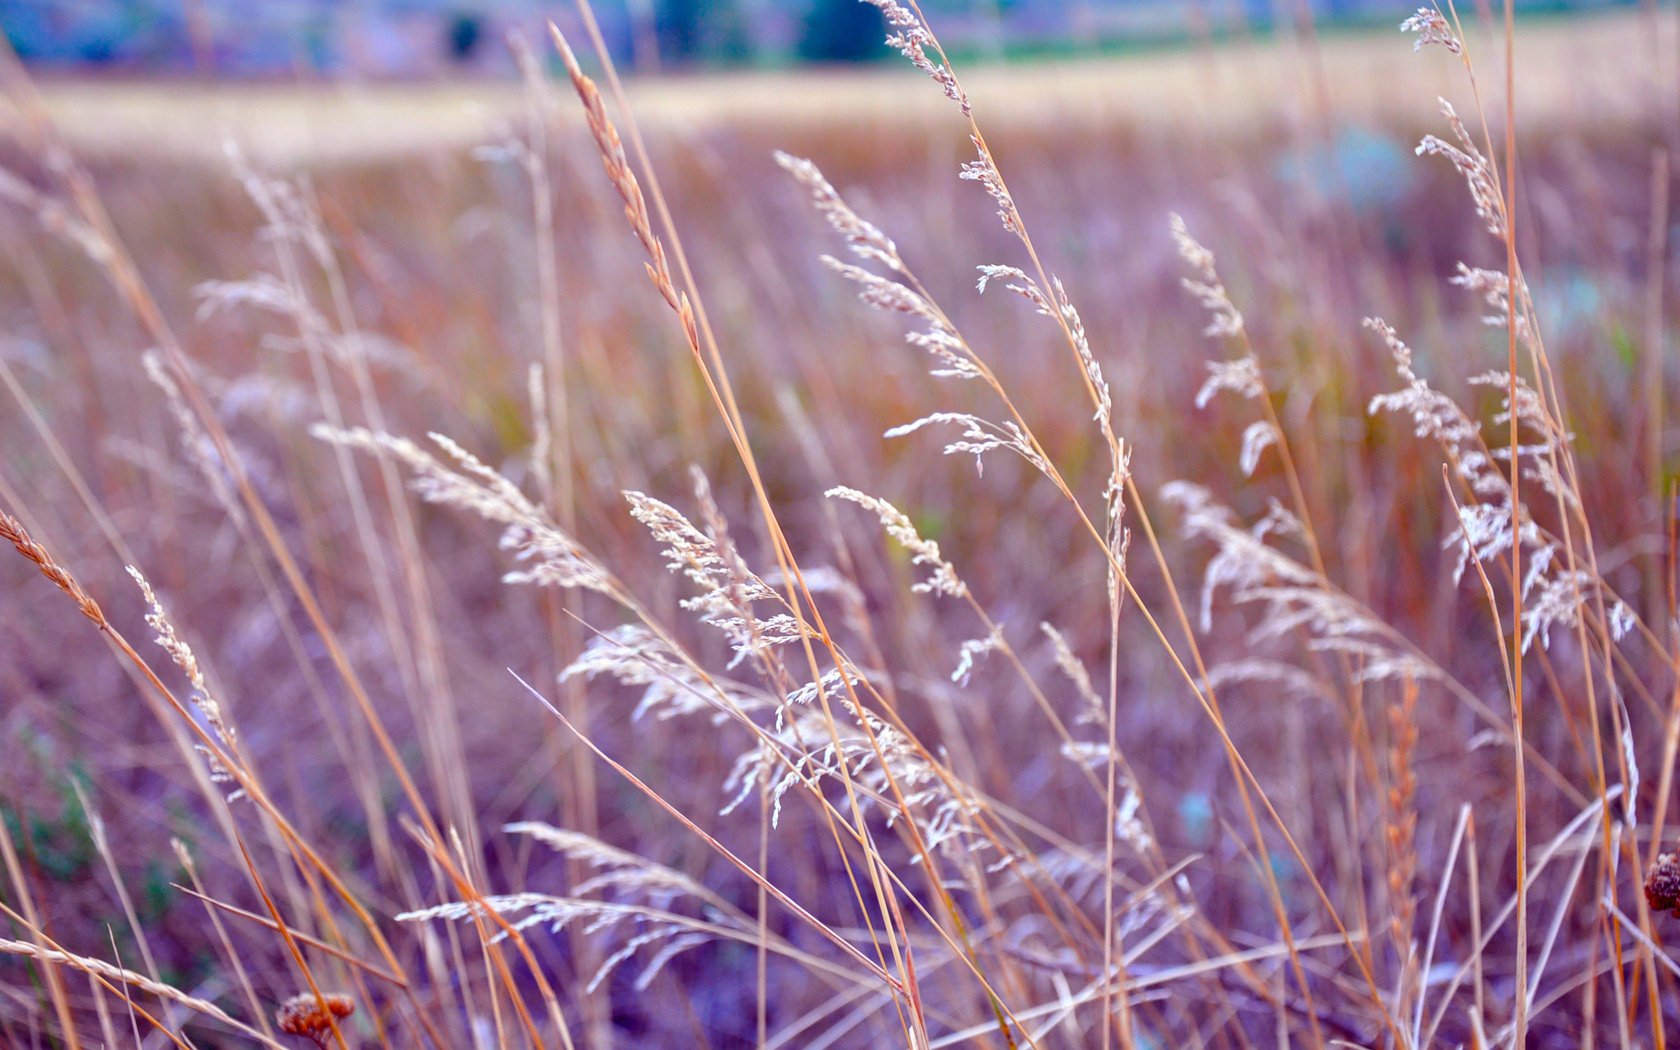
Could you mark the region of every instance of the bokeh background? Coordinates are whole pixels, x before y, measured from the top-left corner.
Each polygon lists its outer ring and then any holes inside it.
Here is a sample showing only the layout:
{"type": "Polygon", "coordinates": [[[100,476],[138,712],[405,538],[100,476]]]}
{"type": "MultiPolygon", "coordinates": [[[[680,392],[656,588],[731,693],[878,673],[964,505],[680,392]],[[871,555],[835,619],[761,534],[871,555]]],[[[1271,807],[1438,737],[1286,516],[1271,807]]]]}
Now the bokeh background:
{"type": "MultiPolygon", "coordinates": [[[[151,636],[124,564],[145,568],[282,806],[372,905],[425,990],[420,1002],[364,1001],[350,1045],[413,1045],[425,1009],[459,1047],[498,1041],[445,932],[390,919],[452,893],[404,828],[413,811],[274,560],[214,485],[223,472],[141,365],[159,338],[66,222],[68,156],[77,158],[399,749],[483,890],[565,892],[592,872],[499,829],[529,819],[576,829],[685,873],[749,912],[757,887],[564,733],[507,669],[561,697],[598,744],[740,856],[759,856],[758,809],[719,813],[745,736],[701,719],[635,719],[639,689],[555,676],[621,614],[604,603],[506,587],[492,527],[416,501],[370,461],[340,462],[308,429],[334,415],[415,438],[442,430],[532,491],[547,483],[554,511],[720,672],[730,654],[676,606],[689,593],[619,495],[637,489],[693,511],[691,464],[703,469],[749,563],[769,564],[751,490],[644,265],[547,37],[546,21],[583,40],[574,9],[541,4],[0,0],[0,27],[34,83],[10,82],[0,162],[13,179],[0,226],[0,507],[24,519],[138,644],[151,636]],[[284,271],[269,179],[284,179],[328,253],[284,271]],[[529,46],[546,87],[522,83],[508,40],[529,46]],[[549,367],[547,405],[532,404],[529,367],[549,367]],[[539,447],[538,411],[564,439],[539,447]]],[[[1110,645],[1103,563],[1057,493],[1021,464],[941,456],[937,438],[881,436],[937,409],[994,410],[976,390],[931,378],[898,319],[869,311],[818,259],[842,249],[771,151],[806,155],[899,249],[991,363],[1081,496],[1100,508],[1106,455],[1055,329],[1009,295],[974,292],[977,264],[1022,262],[984,193],[956,177],[973,150],[956,108],[881,43],[881,18],[853,0],[646,0],[596,6],[735,383],[767,486],[794,547],[854,582],[871,654],[933,751],[960,754],[1046,851],[1101,850],[1106,814],[998,656],[961,688],[950,677],[962,643],[982,632],[965,608],[910,591],[915,570],[867,521],[835,514],[822,492],[846,484],[892,499],[947,553],[1061,712],[1079,705],[1037,626],[1054,623],[1097,676],[1119,683],[1118,741],[1164,859],[1122,859],[1129,886],[1180,871],[1231,948],[1274,945],[1279,934],[1255,871],[1270,866],[1306,933],[1328,930],[1298,863],[1276,838],[1256,857],[1222,751],[1136,616],[1110,645]]],[[[1458,262],[1503,267],[1451,164],[1413,152],[1422,134],[1445,134],[1436,97],[1477,112],[1459,60],[1394,31],[1410,10],[1385,2],[927,2],[926,16],[947,47],[1039,249],[1084,317],[1147,499],[1175,478],[1207,485],[1249,522],[1289,493],[1274,459],[1247,476],[1237,463],[1251,405],[1195,402],[1209,362],[1223,358],[1167,230],[1174,212],[1215,252],[1298,454],[1329,577],[1501,712],[1500,635],[1473,585],[1454,586],[1440,452],[1369,401],[1399,384],[1387,350],[1360,322],[1381,314],[1416,346],[1419,372],[1488,421],[1497,397],[1467,381],[1505,360],[1476,297],[1448,283],[1458,262]]],[[[1672,4],[1517,4],[1516,66],[1521,245],[1576,445],[1604,571],[1649,624],[1672,617],[1664,560],[1680,445],[1672,412],[1680,30],[1672,4]]],[[[75,610],[25,563],[0,559],[0,808],[18,859],[3,883],[63,945],[144,970],[252,1021],[300,988],[285,946],[261,925],[207,912],[182,884],[259,911],[219,809],[178,738],[75,610]]],[[[1291,638],[1252,642],[1252,611],[1221,608],[1201,640],[1214,660],[1290,659],[1336,682],[1325,693],[1233,686],[1229,728],[1340,907],[1387,930],[1387,773],[1352,763],[1349,740],[1373,726],[1380,755],[1396,693],[1348,686],[1291,638]]],[[[588,987],[612,943],[573,932],[531,938],[586,1046],[754,1046],[762,986],[775,1045],[889,1045],[903,1038],[892,1011],[775,960],[761,986],[750,945],[707,943],[677,957],[644,987],[633,964],[588,987]]],[[[1477,812],[1480,905],[1493,915],[1515,880],[1509,757],[1459,693],[1425,685],[1411,757],[1416,896],[1431,900],[1455,851],[1462,804],[1477,812]]],[[[1552,870],[1538,885],[1562,932],[1529,1045],[1577,1045],[1584,1026],[1615,1042],[1594,899],[1637,892],[1635,871],[1594,887],[1552,870]]],[[[1601,759],[1573,672],[1590,659],[1564,643],[1534,681],[1532,822],[1541,841],[1581,813],[1601,759]]],[[[1139,1007],[1140,1047],[1311,1034],[1307,1019],[1210,970],[1139,1007]]],[[[857,925],[842,869],[811,807],[795,808],[771,838],[766,871],[836,927],[857,925]]],[[[1620,669],[1649,808],[1663,754],[1672,661],[1634,652],[1620,669]]],[[[54,1047],[64,1026],[34,964],[0,957],[0,1044],[54,1047]]],[[[1503,46],[1495,9],[1461,13],[1495,136],[1503,133],[1503,46]]],[[[1314,973],[1333,1035],[1364,1043],[1380,1031],[1333,952],[1314,973]]],[[[1176,586],[1194,607],[1209,553],[1163,504],[1153,508],[1176,586]]],[[[279,875],[298,925],[327,936],[275,839],[253,833],[258,865],[279,875]]],[[[956,967],[930,967],[949,1033],[987,1017],[956,967]]],[[[1456,891],[1442,917],[1443,965],[1469,960],[1482,914],[1456,891]]],[[[1429,984],[1444,1046],[1471,1039],[1471,986],[1429,984]]],[[[1475,1000],[1510,1001],[1509,924],[1490,932],[1475,1000]]],[[[996,932],[1017,962],[1051,950],[1029,907],[996,932]]],[[[1206,950],[1202,933],[1168,936],[1136,972],[1166,972],[1206,950]]],[[[98,1032],[101,994],[83,981],[69,991],[73,1017],[98,1032]]],[[[1146,564],[1136,582],[1153,608],[1166,609],[1173,584],[1146,564]]],[[[1665,971],[1654,1012],[1675,1022],[1674,981],[1665,971]]],[[[1093,1029],[1071,1022],[1049,1045],[1090,1045],[1093,1029]]],[[[193,1028],[202,1046],[247,1045],[212,1025],[193,1028]]],[[[1276,954],[1260,964],[1264,982],[1285,983],[1276,954]]]]}

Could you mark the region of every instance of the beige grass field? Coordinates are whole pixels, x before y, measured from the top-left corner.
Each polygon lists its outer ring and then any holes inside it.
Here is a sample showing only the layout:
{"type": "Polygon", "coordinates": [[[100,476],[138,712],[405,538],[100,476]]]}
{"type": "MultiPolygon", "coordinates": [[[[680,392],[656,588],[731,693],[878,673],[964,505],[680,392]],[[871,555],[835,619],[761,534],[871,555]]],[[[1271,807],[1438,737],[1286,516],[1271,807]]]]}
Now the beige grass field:
{"type": "MultiPolygon", "coordinates": [[[[1199,134],[1224,135],[1285,121],[1310,122],[1325,108],[1338,120],[1412,123],[1420,100],[1463,92],[1462,78],[1446,65],[1417,62],[1386,33],[1367,30],[1331,35],[1320,48],[1290,37],[1113,58],[1052,60],[978,68],[963,80],[971,95],[1001,128],[1041,120],[1046,112],[1092,125],[1185,126],[1199,134]]],[[[499,83],[333,85],[319,87],[65,80],[42,84],[47,109],[77,148],[94,155],[141,155],[219,160],[229,140],[262,162],[284,166],[364,162],[418,150],[474,146],[519,114],[519,88],[499,83]]],[[[1525,71],[1517,101],[1525,123],[1541,129],[1586,118],[1615,122],[1644,115],[1653,99],[1673,95],[1680,33],[1673,10],[1625,9],[1588,18],[1539,20],[1517,32],[1517,63],[1525,71]]],[[[882,67],[861,72],[812,70],[666,77],[630,84],[630,96],[640,120],[649,125],[684,127],[844,124],[859,114],[888,112],[912,125],[936,124],[946,115],[939,96],[907,89],[910,71],[882,67]]],[[[1471,36],[1495,60],[1503,53],[1486,27],[1471,36]]],[[[1498,82],[1500,61],[1491,61],[1485,75],[1498,82]]]]}
{"type": "Polygon", "coordinates": [[[517,84],[271,86],[6,80],[0,171],[0,790],[0,1047],[539,1047],[1648,1047],[1680,1032],[1679,867],[1672,795],[1680,747],[1675,303],[1680,25],[1669,8],[1517,22],[1513,138],[1498,24],[1338,35],[952,72],[917,15],[892,3],[911,61],[855,73],[748,74],[629,83],[624,106],[596,64],[517,84]]]}

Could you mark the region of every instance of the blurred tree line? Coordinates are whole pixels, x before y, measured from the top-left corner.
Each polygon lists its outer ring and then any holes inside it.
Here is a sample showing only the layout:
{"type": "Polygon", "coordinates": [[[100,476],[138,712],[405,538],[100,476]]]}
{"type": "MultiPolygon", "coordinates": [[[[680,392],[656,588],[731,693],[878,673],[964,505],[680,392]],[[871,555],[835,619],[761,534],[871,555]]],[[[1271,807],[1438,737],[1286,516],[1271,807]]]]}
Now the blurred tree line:
{"type": "Polygon", "coordinates": [[[853,0],[817,0],[804,18],[798,49],[799,56],[807,60],[819,62],[848,62],[863,61],[878,57],[883,53],[884,23],[879,11],[873,7],[853,0]]]}
{"type": "MultiPolygon", "coordinates": [[[[499,42],[512,30],[538,31],[551,12],[544,0],[339,0],[0,0],[0,34],[25,61],[75,66],[115,66],[148,71],[210,70],[246,74],[353,71],[403,75],[470,67],[506,68],[499,42]]],[[[613,50],[631,54],[638,69],[726,66],[787,61],[847,62],[886,57],[884,21],[877,9],[859,0],[597,0],[603,30],[613,50]]]]}
{"type": "MultiPolygon", "coordinates": [[[[660,63],[679,66],[701,63],[741,64],[754,60],[757,39],[752,23],[754,12],[737,0],[656,0],[651,12],[660,63]]],[[[878,9],[857,0],[813,0],[800,19],[796,50],[799,59],[816,62],[855,62],[876,59],[883,54],[884,22],[878,9]]]]}
{"type": "MultiPolygon", "coordinates": [[[[145,73],[186,71],[235,76],[347,75],[397,77],[510,72],[511,65],[502,42],[511,31],[540,38],[546,18],[565,15],[549,0],[0,0],[0,32],[25,62],[72,67],[104,66],[145,73]]],[[[1151,42],[1182,42],[1201,32],[1222,34],[1288,29],[1309,17],[1337,25],[1390,24],[1420,0],[923,0],[946,43],[963,56],[1058,55],[1151,42]]],[[[637,71],[808,62],[856,62],[888,57],[879,10],[861,0],[594,0],[607,44],[637,71]]],[[[1654,0],[1516,0],[1523,11],[1626,7],[1654,0]]]]}

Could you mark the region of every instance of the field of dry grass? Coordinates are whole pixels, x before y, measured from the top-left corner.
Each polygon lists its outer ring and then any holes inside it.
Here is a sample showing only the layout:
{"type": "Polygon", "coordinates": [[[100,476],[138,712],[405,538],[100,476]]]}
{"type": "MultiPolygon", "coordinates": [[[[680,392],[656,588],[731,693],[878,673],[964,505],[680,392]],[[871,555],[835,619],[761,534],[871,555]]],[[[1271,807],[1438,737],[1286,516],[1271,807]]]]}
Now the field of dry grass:
{"type": "Polygon", "coordinates": [[[1514,154],[1506,153],[1502,36],[1467,25],[1461,54],[1392,33],[948,74],[912,15],[905,27],[939,84],[892,71],[630,84],[627,109],[580,74],[513,86],[304,90],[17,82],[0,155],[0,534],[0,713],[0,1044],[8,1046],[1659,1046],[1680,1021],[1671,889],[1645,875],[1679,839],[1669,806],[1680,736],[1676,665],[1673,152],[1680,145],[1677,22],[1669,10],[1518,25],[1514,154]]]}

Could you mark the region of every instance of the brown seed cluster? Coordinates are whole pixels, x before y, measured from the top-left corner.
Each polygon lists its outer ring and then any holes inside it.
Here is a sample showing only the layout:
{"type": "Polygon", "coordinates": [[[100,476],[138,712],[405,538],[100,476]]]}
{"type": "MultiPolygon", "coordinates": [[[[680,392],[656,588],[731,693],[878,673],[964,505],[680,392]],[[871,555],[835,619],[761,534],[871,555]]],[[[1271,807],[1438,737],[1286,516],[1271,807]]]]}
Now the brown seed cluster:
{"type": "Polygon", "coordinates": [[[335,1023],[351,1015],[356,1007],[349,996],[340,994],[326,994],[318,997],[310,992],[291,996],[276,1012],[276,1024],[283,1033],[308,1037],[324,1048],[333,1030],[335,1023]]]}
{"type": "Polygon", "coordinates": [[[1680,917],[1680,854],[1668,852],[1660,855],[1647,876],[1644,888],[1647,901],[1653,911],[1671,911],[1676,917],[1680,917]]]}
{"type": "Polygon", "coordinates": [[[104,615],[97,604],[68,571],[56,563],[44,547],[34,541],[20,521],[0,512],[0,539],[11,543],[24,558],[36,565],[39,571],[77,603],[84,616],[104,630],[107,626],[104,615]]]}

